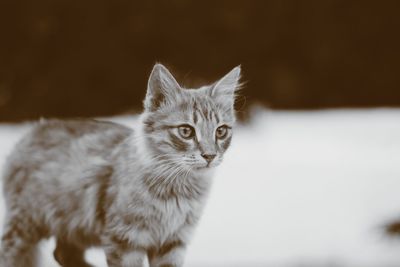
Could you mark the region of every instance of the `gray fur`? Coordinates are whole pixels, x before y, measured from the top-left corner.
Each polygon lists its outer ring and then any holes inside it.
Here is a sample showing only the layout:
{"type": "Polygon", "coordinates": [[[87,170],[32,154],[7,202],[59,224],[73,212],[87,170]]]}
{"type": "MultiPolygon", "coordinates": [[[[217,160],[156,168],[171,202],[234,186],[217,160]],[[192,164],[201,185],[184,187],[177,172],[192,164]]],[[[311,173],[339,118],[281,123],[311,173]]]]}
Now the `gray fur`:
{"type": "Polygon", "coordinates": [[[230,130],[235,121],[233,106],[234,92],[238,86],[240,68],[236,68],[215,84],[197,89],[182,89],[165,67],[157,63],[151,74],[140,122],[135,130],[114,123],[97,121],[69,121],[49,120],[38,123],[17,145],[7,161],[3,180],[7,211],[1,243],[0,267],[36,267],[37,244],[41,239],[53,236],[57,237],[57,247],[54,253],[56,259],[63,266],[72,267],[89,266],[83,259],[84,250],[91,246],[102,246],[105,251],[109,267],[142,267],[147,256],[151,267],[171,266],[178,267],[183,265],[185,250],[195,226],[199,219],[209,191],[213,167],[218,165],[230,143],[232,134],[230,130]],[[178,126],[187,124],[195,129],[195,135],[189,139],[180,134],[178,126]],[[221,140],[216,137],[216,129],[222,125],[227,125],[227,136],[221,140]],[[203,155],[211,155],[216,158],[208,163],[203,155]]]}

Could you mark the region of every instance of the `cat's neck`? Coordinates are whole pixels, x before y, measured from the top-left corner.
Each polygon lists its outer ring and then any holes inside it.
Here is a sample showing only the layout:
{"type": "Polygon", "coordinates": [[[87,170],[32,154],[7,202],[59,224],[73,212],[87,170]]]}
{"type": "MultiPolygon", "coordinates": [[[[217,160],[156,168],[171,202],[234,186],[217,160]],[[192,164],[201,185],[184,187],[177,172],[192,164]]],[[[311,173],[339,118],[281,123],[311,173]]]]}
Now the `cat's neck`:
{"type": "Polygon", "coordinates": [[[162,160],[155,159],[147,163],[143,177],[143,180],[152,194],[159,198],[166,199],[179,197],[187,199],[200,199],[208,194],[211,183],[211,179],[213,175],[213,169],[205,170],[198,170],[172,163],[167,164],[162,160]]]}

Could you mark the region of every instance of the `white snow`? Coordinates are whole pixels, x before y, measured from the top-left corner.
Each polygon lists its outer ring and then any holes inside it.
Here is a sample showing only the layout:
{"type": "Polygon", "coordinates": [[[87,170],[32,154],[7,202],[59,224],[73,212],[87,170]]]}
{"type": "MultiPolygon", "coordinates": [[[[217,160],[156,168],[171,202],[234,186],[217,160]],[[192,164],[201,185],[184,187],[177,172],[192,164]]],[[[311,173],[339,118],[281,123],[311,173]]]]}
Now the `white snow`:
{"type": "MultiPolygon", "coordinates": [[[[306,112],[258,111],[249,124],[237,127],[232,145],[216,175],[213,189],[206,209],[188,253],[186,267],[247,266],[328,266],[377,267],[400,266],[400,242],[383,234],[382,228],[385,223],[400,217],[400,109],[373,109],[369,110],[337,110],[306,112]]],[[[28,129],[29,125],[0,125],[0,159],[2,163],[16,141],[28,129]]],[[[43,267],[56,267],[52,254],[54,239],[43,243],[43,267]]],[[[97,248],[87,252],[88,259],[97,266],[106,266],[104,256],[97,248]]],[[[113,120],[133,126],[135,118],[122,117],[113,120]]],[[[0,222],[4,216],[4,203],[0,202],[0,222]]]]}

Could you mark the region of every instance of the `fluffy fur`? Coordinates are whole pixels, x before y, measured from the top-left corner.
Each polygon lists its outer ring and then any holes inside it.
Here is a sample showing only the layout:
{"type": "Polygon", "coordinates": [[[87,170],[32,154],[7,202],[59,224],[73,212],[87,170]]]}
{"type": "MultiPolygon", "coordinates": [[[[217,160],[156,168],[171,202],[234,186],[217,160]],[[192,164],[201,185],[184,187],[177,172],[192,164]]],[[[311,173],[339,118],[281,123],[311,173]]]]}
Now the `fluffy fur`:
{"type": "Polygon", "coordinates": [[[7,161],[3,182],[7,209],[6,220],[1,241],[0,267],[36,267],[36,248],[39,241],[50,236],[56,236],[57,244],[54,256],[63,267],[76,267],[89,266],[84,260],[84,250],[91,246],[102,246],[105,251],[109,267],[133,267],[142,266],[146,256],[152,267],[178,267],[183,265],[185,250],[194,228],[200,217],[210,186],[213,167],[218,165],[231,142],[233,125],[235,120],[233,105],[234,93],[238,86],[240,71],[238,66],[215,84],[197,89],[182,89],[164,66],[156,64],[150,76],[141,121],[135,130],[114,123],[97,121],[67,121],[51,120],[39,122],[17,145],[7,161]]]}

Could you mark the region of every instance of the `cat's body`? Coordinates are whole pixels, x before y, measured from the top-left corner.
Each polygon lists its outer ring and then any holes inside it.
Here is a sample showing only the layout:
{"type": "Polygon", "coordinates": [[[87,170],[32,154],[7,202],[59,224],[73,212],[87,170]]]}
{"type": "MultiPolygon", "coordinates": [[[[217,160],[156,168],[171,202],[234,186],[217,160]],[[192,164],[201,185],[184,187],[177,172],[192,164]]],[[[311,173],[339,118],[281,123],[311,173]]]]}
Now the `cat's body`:
{"type": "Polygon", "coordinates": [[[53,236],[57,238],[57,247],[54,254],[58,262],[65,267],[89,266],[83,260],[84,250],[91,246],[102,246],[106,252],[107,262],[110,267],[141,267],[147,255],[151,266],[182,266],[185,249],[204,206],[211,182],[212,167],[220,162],[223,154],[229,145],[231,136],[229,129],[234,122],[233,109],[233,93],[237,86],[239,71],[227,75],[215,85],[194,90],[182,90],[167,70],[160,65],[156,65],[150,78],[148,92],[145,102],[145,109],[136,130],[115,123],[95,121],[63,121],[53,120],[40,122],[17,145],[7,162],[3,182],[7,209],[6,220],[2,238],[0,261],[0,267],[35,267],[36,246],[41,239],[53,236]]]}

